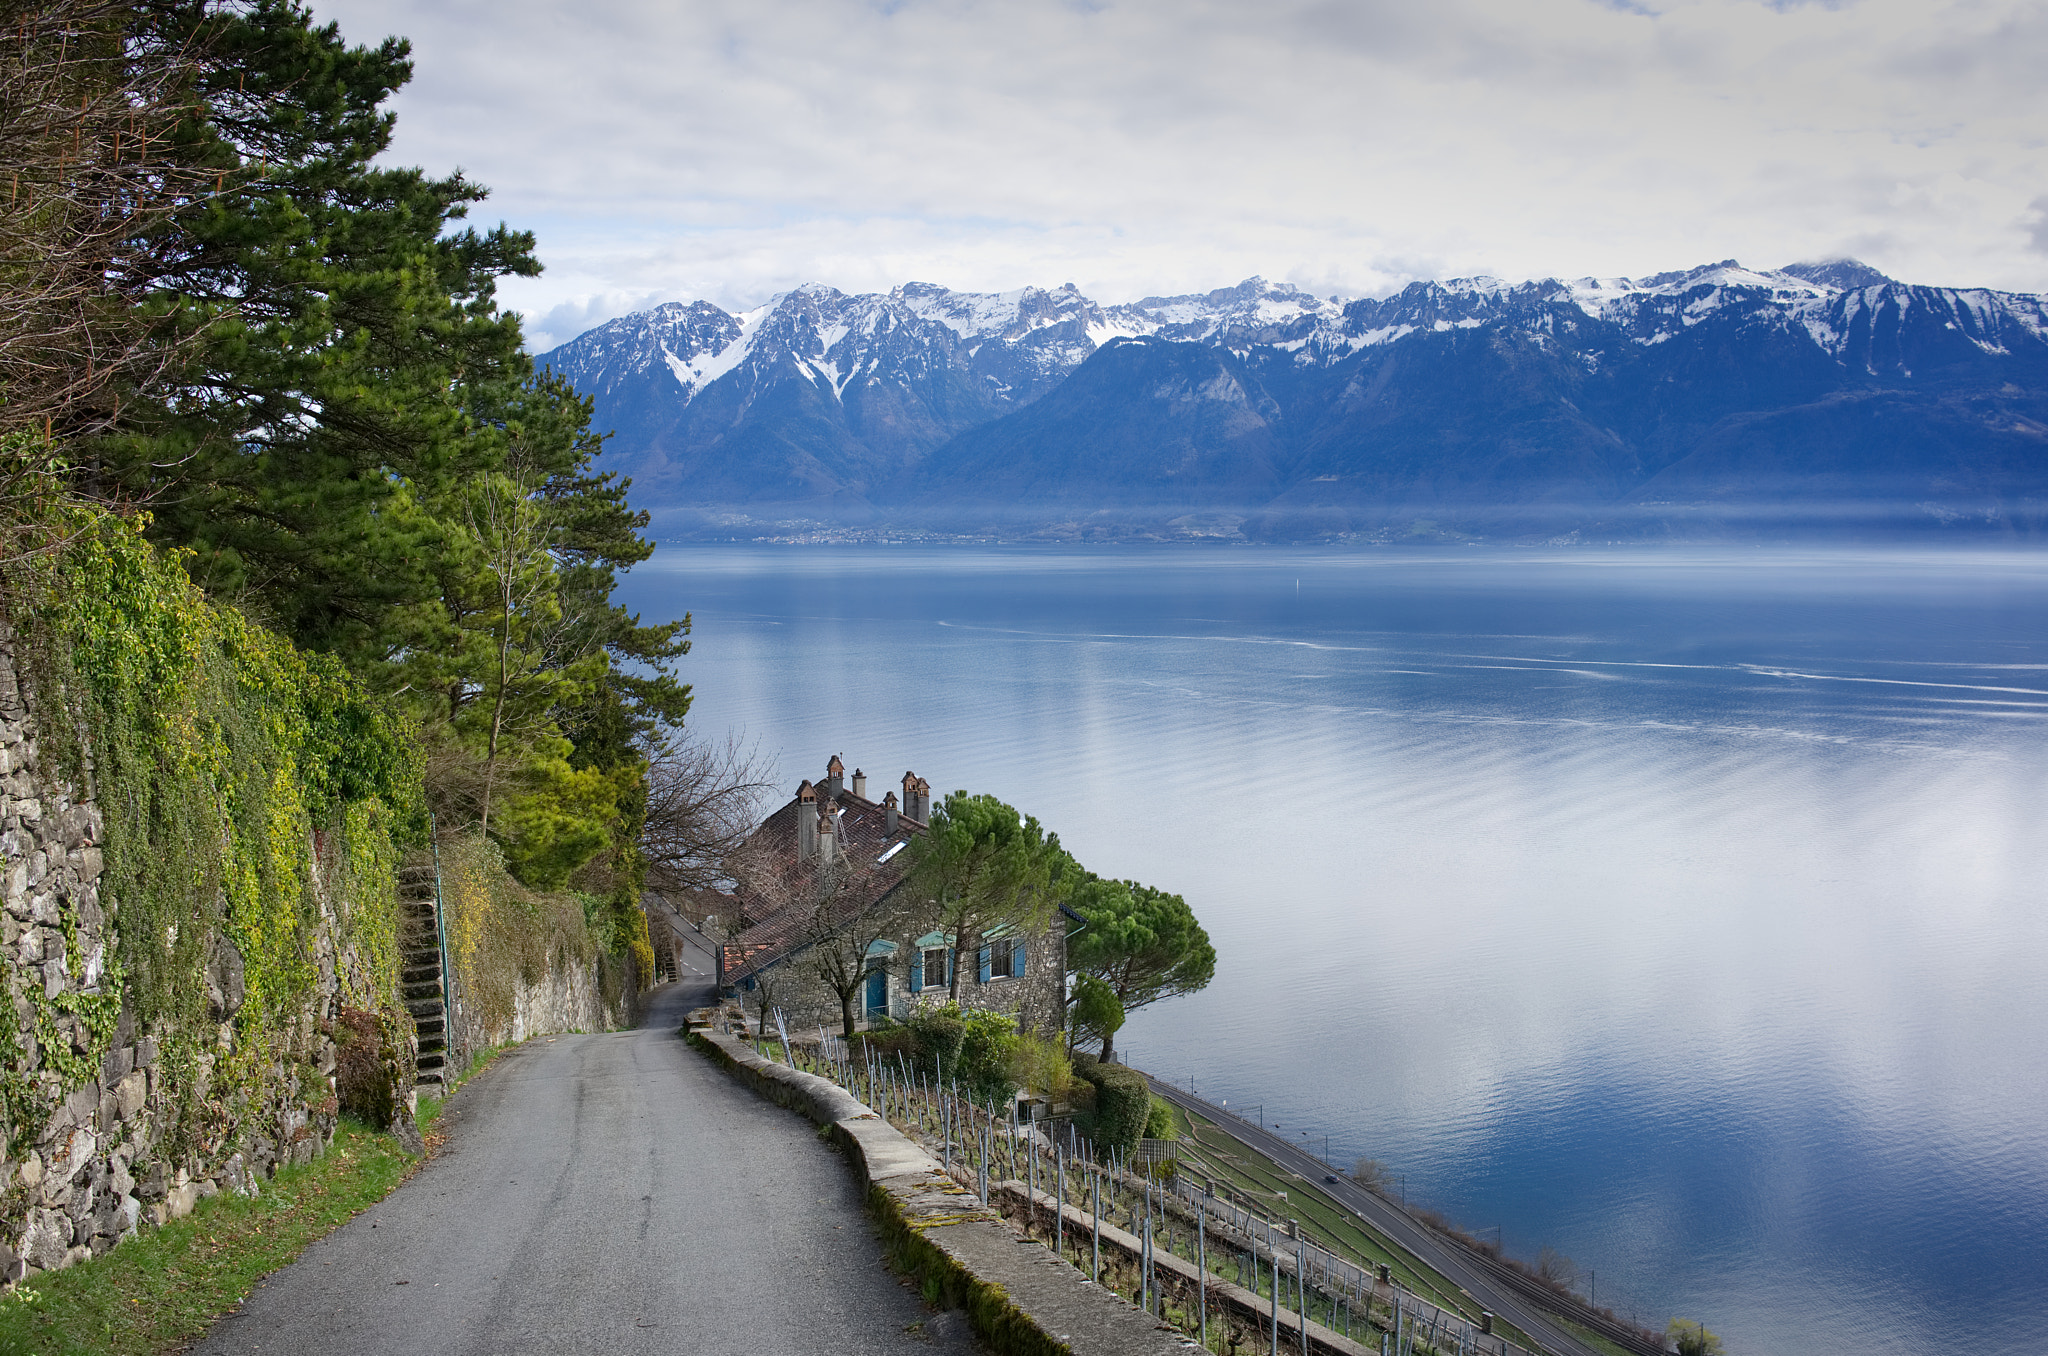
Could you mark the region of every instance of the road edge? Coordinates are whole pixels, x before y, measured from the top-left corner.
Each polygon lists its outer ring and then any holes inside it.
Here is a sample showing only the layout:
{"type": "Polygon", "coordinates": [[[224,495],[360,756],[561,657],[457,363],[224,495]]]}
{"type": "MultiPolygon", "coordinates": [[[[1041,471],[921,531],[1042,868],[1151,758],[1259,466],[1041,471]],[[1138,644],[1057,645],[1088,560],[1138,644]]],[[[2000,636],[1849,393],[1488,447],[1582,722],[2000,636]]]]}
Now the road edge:
{"type": "Polygon", "coordinates": [[[1106,1292],[1043,1248],[1021,1249],[1016,1232],[951,1178],[925,1150],[833,1081],[763,1058],[742,1040],[708,1028],[686,1027],[678,1034],[758,1094],[819,1124],[861,1170],[867,1203],[878,1224],[890,1262],[913,1280],[927,1300],[966,1312],[978,1336],[1000,1356],[1180,1356],[1197,1348],[1130,1304],[1106,1292]]]}

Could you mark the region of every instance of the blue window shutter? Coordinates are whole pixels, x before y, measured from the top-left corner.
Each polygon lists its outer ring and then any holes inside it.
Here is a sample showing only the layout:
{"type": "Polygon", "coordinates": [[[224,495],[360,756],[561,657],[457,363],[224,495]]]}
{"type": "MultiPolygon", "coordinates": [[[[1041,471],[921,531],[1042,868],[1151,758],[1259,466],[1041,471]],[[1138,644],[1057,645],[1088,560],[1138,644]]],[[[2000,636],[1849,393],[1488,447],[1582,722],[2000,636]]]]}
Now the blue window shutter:
{"type": "Polygon", "coordinates": [[[910,987],[912,991],[922,990],[924,986],[924,968],[921,950],[913,953],[910,976],[910,987]]]}
{"type": "Polygon", "coordinates": [[[945,953],[945,966],[946,974],[944,984],[950,985],[953,980],[953,973],[956,962],[955,954],[949,948],[945,953]]]}
{"type": "Polygon", "coordinates": [[[1012,955],[1012,977],[1021,978],[1026,975],[1026,944],[1021,938],[1013,942],[1012,955]]]}
{"type": "Polygon", "coordinates": [[[983,983],[988,983],[991,978],[991,947],[985,944],[979,949],[978,958],[979,980],[983,983]]]}

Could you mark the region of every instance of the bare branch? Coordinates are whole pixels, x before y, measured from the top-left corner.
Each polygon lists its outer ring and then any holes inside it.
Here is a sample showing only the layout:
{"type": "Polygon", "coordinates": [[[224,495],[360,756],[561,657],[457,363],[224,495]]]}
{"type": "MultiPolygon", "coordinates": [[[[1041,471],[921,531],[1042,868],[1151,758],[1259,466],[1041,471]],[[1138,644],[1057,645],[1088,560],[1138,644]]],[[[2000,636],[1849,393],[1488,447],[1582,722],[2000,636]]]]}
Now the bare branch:
{"type": "Polygon", "coordinates": [[[118,421],[122,392],[148,388],[164,378],[192,336],[179,336],[167,310],[142,304],[165,262],[156,253],[177,247],[163,227],[179,212],[212,197],[228,176],[212,168],[178,163],[171,153],[178,123],[190,116],[198,66],[195,53],[160,37],[144,5],[122,0],[43,0],[11,7],[0,33],[0,432],[35,430],[48,442],[104,431],[118,421]]]}
{"type": "Polygon", "coordinates": [[[647,809],[640,844],[650,890],[673,898],[695,890],[721,889],[732,883],[730,859],[754,826],[761,801],[772,788],[766,762],[756,746],[734,737],[718,743],[692,739],[654,751],[647,773],[647,809]]]}

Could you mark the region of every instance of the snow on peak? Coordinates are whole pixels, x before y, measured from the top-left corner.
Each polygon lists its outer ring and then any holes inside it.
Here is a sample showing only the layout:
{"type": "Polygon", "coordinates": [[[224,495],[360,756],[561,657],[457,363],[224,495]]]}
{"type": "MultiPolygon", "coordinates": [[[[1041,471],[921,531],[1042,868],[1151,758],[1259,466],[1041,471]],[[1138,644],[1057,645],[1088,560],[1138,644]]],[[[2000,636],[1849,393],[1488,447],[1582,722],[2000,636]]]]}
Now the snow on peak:
{"type": "Polygon", "coordinates": [[[1511,285],[1502,279],[1489,275],[1477,275],[1472,277],[1447,279],[1437,284],[1443,291],[1454,294],[1493,297],[1502,295],[1511,290],[1511,285]]]}
{"type": "Polygon", "coordinates": [[[1865,312],[1904,315],[1911,307],[1932,308],[1949,328],[1990,354],[2048,336],[2048,298],[2006,293],[1906,287],[1853,259],[1833,259],[1759,270],[1728,259],[1646,277],[1605,276],[1511,282],[1489,275],[1414,282],[1389,297],[1343,302],[1254,275],[1230,287],[1103,306],[1071,285],[969,293],[926,282],[907,282],[886,293],[848,294],[812,281],[735,315],[705,301],[671,302],[603,325],[557,350],[564,364],[586,374],[664,364],[689,399],[752,359],[791,366],[840,396],[852,383],[910,379],[935,364],[970,363],[987,388],[1006,394],[1027,386],[1043,390],[1113,340],[1148,338],[1219,345],[1243,354],[1262,349],[1298,364],[1331,364],[1419,333],[1445,333],[1498,324],[1552,343],[1575,327],[1574,312],[1626,343],[1655,346],[1731,310],[1804,334],[1820,348],[1840,358],[1865,312]]]}

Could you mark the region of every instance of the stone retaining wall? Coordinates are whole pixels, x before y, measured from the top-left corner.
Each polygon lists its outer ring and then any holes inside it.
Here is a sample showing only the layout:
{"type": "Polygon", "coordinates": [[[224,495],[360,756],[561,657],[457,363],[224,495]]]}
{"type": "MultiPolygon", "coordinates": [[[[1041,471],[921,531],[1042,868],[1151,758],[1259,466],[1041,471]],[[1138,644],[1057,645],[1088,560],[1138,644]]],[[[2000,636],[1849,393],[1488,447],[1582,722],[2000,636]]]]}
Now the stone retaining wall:
{"type": "Polygon", "coordinates": [[[558,962],[537,984],[520,983],[515,996],[512,1028],[499,1039],[516,1044],[533,1035],[572,1031],[597,1032],[630,1026],[631,995],[626,995],[615,1008],[606,1008],[595,966],[572,959],[558,962]]]}
{"type": "Polygon", "coordinates": [[[241,959],[223,938],[196,984],[204,984],[218,1033],[181,1088],[161,1062],[157,1035],[139,1029],[133,1013],[107,985],[117,903],[102,894],[104,825],[100,810],[44,763],[30,694],[16,677],[15,634],[0,623],[0,972],[6,1006],[0,1013],[0,1068],[9,1089],[9,1114],[29,1119],[14,1128],[14,1157],[0,1162],[0,1277],[9,1283],[103,1253],[139,1229],[186,1214],[198,1200],[226,1189],[250,1194],[280,1164],[307,1162],[332,1139],[337,1109],[330,1082],[335,1046],[322,1026],[338,990],[332,928],[320,929],[320,987],[315,1006],[260,1057],[266,1064],[262,1096],[228,1122],[186,1138],[194,1143],[170,1162],[165,1154],[165,1135],[179,1124],[181,1098],[204,1104],[212,1071],[235,1052],[234,1014],[244,999],[241,959]],[[94,1036],[79,1009],[119,1010],[109,1047],[94,1036]],[[97,1049],[104,1053],[69,1085],[58,1066],[77,1066],[97,1049]]]}

